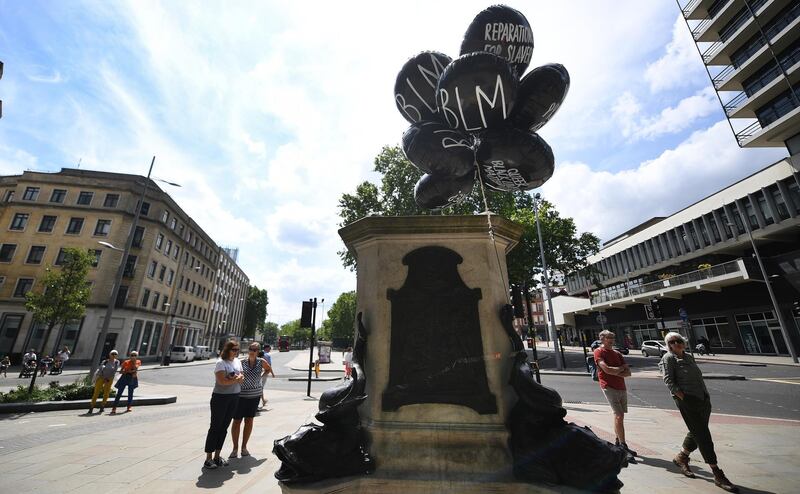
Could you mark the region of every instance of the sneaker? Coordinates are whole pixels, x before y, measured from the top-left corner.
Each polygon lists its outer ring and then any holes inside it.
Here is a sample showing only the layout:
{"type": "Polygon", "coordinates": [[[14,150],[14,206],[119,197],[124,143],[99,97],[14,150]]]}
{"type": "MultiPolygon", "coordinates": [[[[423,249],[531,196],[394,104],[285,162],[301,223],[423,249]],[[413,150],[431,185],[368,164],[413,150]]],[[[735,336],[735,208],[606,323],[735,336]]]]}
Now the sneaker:
{"type": "Polygon", "coordinates": [[[722,470],[718,467],[712,467],[712,472],[714,476],[714,481],[717,486],[729,492],[739,492],[738,488],[729,481],[722,470]]]}
{"type": "Polygon", "coordinates": [[[238,458],[238,451],[239,450],[235,449],[229,454],[229,458],[238,458]]]}
{"type": "Polygon", "coordinates": [[[98,413],[102,414],[104,412],[104,408],[102,407],[100,407],[98,413]]]}
{"type": "Polygon", "coordinates": [[[204,461],[203,468],[211,470],[211,469],[215,469],[219,466],[212,460],[208,460],[208,459],[204,461]]]}
{"type": "Polygon", "coordinates": [[[680,468],[682,473],[689,478],[695,478],[695,474],[691,470],[689,466],[689,456],[682,451],[677,455],[676,455],[672,461],[676,465],[680,468]]]}
{"type": "Polygon", "coordinates": [[[241,457],[251,456],[250,455],[249,451],[245,448],[242,448],[241,455],[241,457]]]}
{"type": "Polygon", "coordinates": [[[225,467],[229,466],[229,462],[223,458],[222,457],[218,457],[213,460],[215,464],[219,467],[225,467]]]}

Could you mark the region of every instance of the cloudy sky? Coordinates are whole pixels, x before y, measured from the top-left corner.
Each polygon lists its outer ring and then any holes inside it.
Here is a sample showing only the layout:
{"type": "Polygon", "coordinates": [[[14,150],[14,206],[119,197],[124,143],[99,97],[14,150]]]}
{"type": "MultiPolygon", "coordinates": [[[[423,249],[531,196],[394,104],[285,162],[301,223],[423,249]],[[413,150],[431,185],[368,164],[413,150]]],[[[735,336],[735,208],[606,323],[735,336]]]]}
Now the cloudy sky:
{"type": "MultiPolygon", "coordinates": [[[[270,319],[280,323],[299,317],[301,299],[326,298],[326,309],[341,292],[355,288],[354,274],[342,268],[335,252],[343,247],[338,237],[337,199],[365,179],[376,181],[372,160],[384,144],[396,144],[407,125],[395,108],[392,95],[395,76],[406,59],[427,48],[457,56],[463,33],[474,16],[492,2],[480,1],[325,2],[47,1],[0,0],[0,58],[6,65],[0,88],[4,116],[0,122],[0,174],[18,174],[25,170],[54,171],[81,163],[81,168],[146,174],[151,155],[157,155],[154,176],[181,183],[183,188],[168,191],[219,244],[241,247],[239,262],[255,285],[270,290],[270,319]]],[[[534,28],[535,48],[531,67],[550,62],[564,63],[572,77],[570,93],[557,116],[540,132],[556,151],[556,174],[540,191],[580,227],[607,239],[650,217],[669,214],[786,155],[783,149],[739,150],[674,1],[578,0],[559,2],[539,0],[509,4],[525,13],[534,28]]]]}

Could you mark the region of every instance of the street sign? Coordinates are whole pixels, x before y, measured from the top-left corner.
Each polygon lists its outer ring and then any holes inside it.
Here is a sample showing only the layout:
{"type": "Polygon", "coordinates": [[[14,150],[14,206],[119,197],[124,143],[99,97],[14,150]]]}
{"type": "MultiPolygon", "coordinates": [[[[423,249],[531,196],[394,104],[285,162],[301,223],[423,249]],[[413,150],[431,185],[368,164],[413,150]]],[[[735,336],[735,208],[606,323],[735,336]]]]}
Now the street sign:
{"type": "Polygon", "coordinates": [[[654,320],[656,319],[655,315],[653,311],[652,305],[648,304],[645,304],[644,307],[646,314],[648,320],[654,320]]]}
{"type": "Polygon", "coordinates": [[[604,314],[600,313],[596,318],[597,323],[602,324],[600,325],[607,323],[607,318],[604,314]]]}

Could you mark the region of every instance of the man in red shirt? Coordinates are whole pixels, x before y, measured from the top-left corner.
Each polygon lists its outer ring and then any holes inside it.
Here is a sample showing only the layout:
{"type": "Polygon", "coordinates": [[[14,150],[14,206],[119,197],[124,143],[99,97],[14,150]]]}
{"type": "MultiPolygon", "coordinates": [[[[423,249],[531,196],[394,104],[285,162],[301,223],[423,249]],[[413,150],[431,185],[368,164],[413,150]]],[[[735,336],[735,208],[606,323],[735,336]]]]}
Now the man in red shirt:
{"type": "Polygon", "coordinates": [[[617,444],[622,446],[629,454],[629,462],[637,454],[628,448],[625,437],[624,422],[624,415],[627,411],[627,393],[624,378],[631,376],[630,369],[620,352],[614,350],[613,346],[615,339],[615,335],[612,331],[604,330],[599,335],[602,346],[594,350],[593,354],[597,369],[599,384],[614,414],[614,428],[617,439],[617,444]]]}

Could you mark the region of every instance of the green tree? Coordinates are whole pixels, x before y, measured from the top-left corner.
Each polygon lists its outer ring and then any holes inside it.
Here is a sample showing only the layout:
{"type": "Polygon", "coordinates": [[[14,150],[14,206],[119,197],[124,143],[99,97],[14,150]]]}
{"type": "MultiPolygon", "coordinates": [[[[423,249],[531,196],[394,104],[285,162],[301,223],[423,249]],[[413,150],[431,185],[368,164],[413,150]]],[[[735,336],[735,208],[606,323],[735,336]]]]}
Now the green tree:
{"type": "MultiPolygon", "coordinates": [[[[508,256],[509,283],[527,283],[534,287],[542,271],[539,253],[539,245],[534,210],[534,196],[525,192],[496,192],[486,189],[486,200],[485,204],[479,184],[474,187],[471,195],[459,204],[435,212],[419,208],[414,201],[414,185],[423,174],[407,160],[398,146],[383,148],[375,160],[375,171],[382,175],[380,187],[367,181],[358,185],[354,194],[343,194],[339,202],[340,226],[344,226],[366,216],[373,215],[389,216],[442,214],[447,215],[465,215],[481,213],[487,209],[522,225],[524,230],[520,243],[508,256]]],[[[550,277],[556,273],[569,274],[587,268],[586,257],[599,251],[599,238],[591,233],[578,234],[573,220],[561,216],[551,203],[545,200],[539,200],[538,207],[547,264],[550,277]]],[[[355,270],[355,258],[346,249],[339,252],[344,266],[355,270]]]]}
{"type": "Polygon", "coordinates": [[[280,326],[280,335],[290,336],[293,344],[298,343],[306,342],[310,341],[311,333],[310,328],[300,328],[300,319],[295,319],[297,320],[290,321],[280,326]]]}
{"type": "Polygon", "coordinates": [[[268,321],[260,328],[259,332],[261,336],[263,342],[267,344],[274,345],[277,341],[278,336],[280,332],[280,328],[277,323],[268,321]]]}
{"type": "Polygon", "coordinates": [[[328,312],[328,317],[322,324],[321,336],[326,339],[341,338],[352,338],[354,333],[356,310],[356,292],[353,291],[341,293],[328,312]]]}
{"type": "MultiPolygon", "coordinates": [[[[88,271],[94,260],[94,256],[82,249],[65,248],[64,261],[60,268],[55,267],[47,268],[40,284],[41,289],[37,291],[30,291],[25,294],[26,299],[25,306],[27,310],[31,312],[35,323],[46,324],[45,342],[49,339],[52,329],[58,325],[60,331],[56,346],[60,340],[64,325],[73,320],[83,317],[86,305],[89,300],[91,289],[87,279],[88,271]]],[[[34,373],[29,392],[34,388],[36,373],[34,373]]],[[[45,353],[44,347],[40,352],[45,353]]]]}
{"type": "Polygon", "coordinates": [[[245,308],[244,325],[244,332],[243,336],[249,338],[253,338],[258,330],[260,333],[266,321],[267,313],[267,307],[269,302],[267,289],[259,289],[255,286],[250,286],[245,308]]]}

